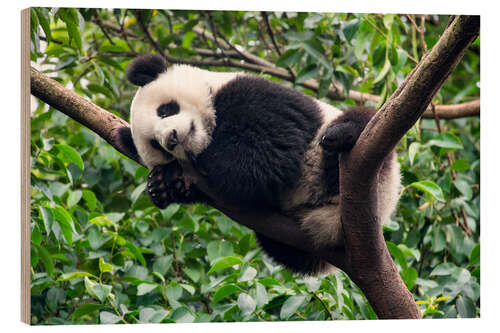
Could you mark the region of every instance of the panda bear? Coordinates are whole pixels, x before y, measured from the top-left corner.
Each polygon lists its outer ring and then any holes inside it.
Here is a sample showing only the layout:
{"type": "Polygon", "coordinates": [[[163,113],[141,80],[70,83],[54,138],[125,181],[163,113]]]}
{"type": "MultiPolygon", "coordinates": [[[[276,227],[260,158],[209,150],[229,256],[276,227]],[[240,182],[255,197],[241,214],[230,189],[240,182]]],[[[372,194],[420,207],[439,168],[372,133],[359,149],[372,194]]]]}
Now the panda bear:
{"type": "MultiPolygon", "coordinates": [[[[162,56],[150,54],[137,57],[128,66],[127,79],[139,87],[131,104],[131,128],[122,133],[123,142],[131,145],[149,171],[147,190],[153,203],[161,209],[172,203],[209,203],[210,199],[196,187],[196,180],[182,167],[188,165],[205,177],[207,184],[226,203],[249,209],[272,209],[292,218],[313,239],[312,250],[328,246],[343,249],[343,238],[339,202],[339,153],[349,151],[375,112],[371,107],[354,107],[344,112],[293,89],[250,74],[227,72],[213,72],[186,65],[168,66],[162,56]]],[[[328,272],[333,266],[316,256],[256,233],[257,240],[267,255],[293,272],[310,275],[328,272]]],[[[400,169],[394,151],[385,160],[379,173],[378,188],[378,216],[386,223],[395,209],[400,191],[400,169]]]]}

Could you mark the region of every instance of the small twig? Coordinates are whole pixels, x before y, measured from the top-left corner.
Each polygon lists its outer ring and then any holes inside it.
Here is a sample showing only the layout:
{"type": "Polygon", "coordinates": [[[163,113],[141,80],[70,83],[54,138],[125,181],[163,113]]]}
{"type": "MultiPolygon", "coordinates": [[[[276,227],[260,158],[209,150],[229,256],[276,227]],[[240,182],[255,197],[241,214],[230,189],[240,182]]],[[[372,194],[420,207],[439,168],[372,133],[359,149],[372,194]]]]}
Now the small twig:
{"type": "Polygon", "coordinates": [[[277,43],[269,21],[269,16],[268,18],[267,12],[263,11],[261,13],[263,20],[266,26],[267,32],[269,35],[272,43],[275,49],[279,56],[282,54],[279,47],[277,43]]]}
{"type": "Polygon", "coordinates": [[[421,41],[423,48],[424,54],[427,53],[427,47],[424,36],[425,28],[425,19],[426,19],[424,15],[422,15],[421,18],[421,22],[420,29],[417,29],[418,33],[419,31],[421,41]]]}
{"type": "MultiPolygon", "coordinates": [[[[267,32],[270,37],[272,43],[279,57],[280,56],[282,55],[280,48],[275,38],[274,33],[271,26],[267,12],[263,11],[261,13],[263,20],[266,26],[267,32]]],[[[296,78],[296,75],[293,70],[290,66],[287,66],[287,69],[293,80],[294,82],[296,78]]]]}
{"type": "Polygon", "coordinates": [[[179,266],[178,259],[176,253],[175,237],[173,236],[171,237],[172,249],[172,253],[175,266],[175,269],[176,277],[179,278],[181,277],[181,274],[179,266]]]}
{"type": "Polygon", "coordinates": [[[207,13],[209,19],[210,27],[212,31],[213,40],[216,46],[218,47],[222,54],[224,58],[226,58],[225,51],[224,53],[224,48],[219,42],[217,36],[217,31],[215,23],[213,17],[212,13],[209,10],[207,13]]]}
{"type": "Polygon", "coordinates": [[[142,10],[136,10],[135,13],[137,21],[142,31],[145,35],[148,40],[157,52],[165,58],[166,58],[164,50],[161,48],[159,44],[155,41],[150,33],[148,28],[143,20],[142,14],[142,10]]]}
{"type": "MultiPolygon", "coordinates": [[[[365,21],[368,23],[379,33],[387,40],[388,38],[386,34],[379,28],[376,25],[376,24],[371,21],[368,16],[365,16],[365,21]]],[[[408,59],[409,59],[415,63],[418,63],[418,60],[408,54],[408,59]]],[[[404,50],[401,46],[395,43],[394,43],[399,49],[404,50]]]]}
{"type": "Polygon", "coordinates": [[[314,292],[312,292],[312,294],[322,305],[326,312],[330,318],[330,320],[334,320],[334,318],[325,302],[314,292]]]}
{"type": "Polygon", "coordinates": [[[238,27],[239,27],[239,24],[237,23],[235,18],[233,14],[230,11],[229,15],[232,23],[237,35],[238,35],[238,38],[242,44],[243,45],[247,44],[246,43],[246,42],[238,27]]]}
{"type": "Polygon", "coordinates": [[[95,13],[93,18],[92,21],[97,24],[103,33],[106,38],[110,43],[111,45],[115,45],[115,44],[112,39],[107,32],[105,28],[102,23],[102,21],[99,16],[95,13]]]}

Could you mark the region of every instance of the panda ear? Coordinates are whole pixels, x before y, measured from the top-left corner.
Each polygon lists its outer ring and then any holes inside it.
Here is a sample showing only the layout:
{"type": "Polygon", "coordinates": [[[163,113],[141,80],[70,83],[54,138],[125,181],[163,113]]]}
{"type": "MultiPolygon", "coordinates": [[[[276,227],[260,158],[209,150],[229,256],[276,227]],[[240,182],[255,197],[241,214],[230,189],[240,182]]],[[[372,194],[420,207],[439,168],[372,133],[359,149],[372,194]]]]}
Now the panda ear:
{"type": "Polygon", "coordinates": [[[160,74],[166,71],[167,65],[166,60],[161,56],[157,54],[148,54],[139,56],[132,60],[127,69],[126,75],[129,81],[133,84],[139,86],[143,86],[155,80],[158,76],[160,74]]]}

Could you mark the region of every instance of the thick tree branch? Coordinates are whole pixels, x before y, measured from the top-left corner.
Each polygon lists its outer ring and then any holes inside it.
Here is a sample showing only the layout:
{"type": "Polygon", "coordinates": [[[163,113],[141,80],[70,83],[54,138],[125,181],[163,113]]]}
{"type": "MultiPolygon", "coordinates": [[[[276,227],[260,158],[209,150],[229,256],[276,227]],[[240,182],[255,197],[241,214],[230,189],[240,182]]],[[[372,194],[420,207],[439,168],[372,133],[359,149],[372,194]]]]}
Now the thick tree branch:
{"type": "Polygon", "coordinates": [[[462,57],[466,49],[479,33],[479,16],[458,16],[448,27],[433,48],[420,62],[413,71],[368,124],[351,152],[340,155],[340,177],[341,211],[346,248],[347,260],[354,271],[350,276],[363,291],[380,318],[419,318],[420,314],[411,294],[406,288],[398,273],[385,244],[381,223],[377,216],[377,195],[378,171],[387,155],[392,151],[401,138],[423,114],[432,98],[462,57]]]}

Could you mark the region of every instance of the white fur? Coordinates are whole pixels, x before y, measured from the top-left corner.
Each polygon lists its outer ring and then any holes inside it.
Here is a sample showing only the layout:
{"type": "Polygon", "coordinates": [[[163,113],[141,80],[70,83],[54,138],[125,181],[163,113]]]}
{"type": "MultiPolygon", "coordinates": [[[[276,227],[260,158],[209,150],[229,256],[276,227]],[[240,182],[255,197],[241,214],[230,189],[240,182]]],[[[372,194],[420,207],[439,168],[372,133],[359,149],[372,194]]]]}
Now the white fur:
{"type": "Polygon", "coordinates": [[[196,155],[209,145],[211,133],[209,129],[215,127],[215,110],[213,109],[211,92],[217,91],[220,87],[240,74],[235,73],[212,72],[185,65],[174,65],[165,72],[160,74],[157,79],[138,89],[131,106],[131,113],[132,135],[134,142],[143,161],[150,169],[156,165],[169,162],[161,152],[152,148],[150,141],[154,139],[167,150],[166,140],[174,128],[177,132],[179,143],[174,150],[169,152],[178,159],[185,159],[188,151],[196,155]],[[158,107],[173,100],[180,105],[180,112],[175,115],[161,119],[157,114],[158,107]],[[192,135],[187,135],[191,127],[191,121],[195,124],[196,132],[192,135]]]}

